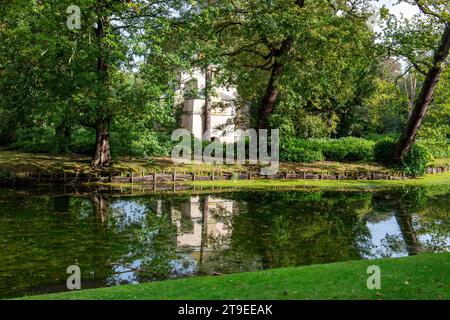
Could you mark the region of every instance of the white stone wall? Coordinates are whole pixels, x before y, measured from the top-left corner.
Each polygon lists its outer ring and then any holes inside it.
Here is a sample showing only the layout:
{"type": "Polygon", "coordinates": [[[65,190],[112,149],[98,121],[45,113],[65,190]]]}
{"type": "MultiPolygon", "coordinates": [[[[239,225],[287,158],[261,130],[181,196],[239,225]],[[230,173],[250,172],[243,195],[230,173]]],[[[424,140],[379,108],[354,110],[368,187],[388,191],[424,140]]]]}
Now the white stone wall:
{"type": "MultiPolygon", "coordinates": [[[[196,84],[198,92],[205,88],[205,75],[199,70],[194,70],[190,73],[182,73],[179,78],[180,87],[176,94],[176,103],[182,110],[182,116],[181,123],[182,127],[190,131],[197,139],[202,139],[204,121],[203,110],[205,102],[204,99],[184,99],[184,93],[189,91],[190,87],[196,84]]],[[[208,129],[211,131],[211,137],[217,138],[221,141],[227,143],[231,143],[235,141],[233,120],[235,113],[234,105],[232,100],[238,97],[236,88],[229,88],[221,87],[216,89],[211,98],[211,128],[208,129]],[[222,127],[226,125],[226,130],[221,129],[219,131],[217,127],[222,127]]]]}

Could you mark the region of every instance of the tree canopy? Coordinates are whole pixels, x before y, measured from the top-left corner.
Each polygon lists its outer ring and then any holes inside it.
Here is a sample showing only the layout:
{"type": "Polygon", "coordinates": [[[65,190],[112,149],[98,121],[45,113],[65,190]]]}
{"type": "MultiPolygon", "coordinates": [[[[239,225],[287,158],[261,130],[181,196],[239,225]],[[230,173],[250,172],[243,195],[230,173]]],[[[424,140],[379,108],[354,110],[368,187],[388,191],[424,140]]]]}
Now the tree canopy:
{"type": "MultiPolygon", "coordinates": [[[[418,9],[418,14],[408,20],[392,14],[387,8],[375,9],[376,1],[312,0],[199,0],[195,1],[173,0],[80,0],[77,5],[80,9],[80,28],[69,28],[67,24],[73,13],[69,8],[73,3],[65,0],[54,2],[30,0],[18,0],[2,4],[0,14],[0,144],[35,152],[78,153],[92,153],[94,167],[105,167],[111,163],[111,155],[169,155],[171,131],[180,126],[178,110],[174,108],[179,73],[196,68],[204,70],[214,69],[213,85],[236,86],[240,99],[234,103],[248,109],[248,121],[253,128],[280,128],[282,136],[302,139],[351,136],[371,138],[375,135],[391,135],[400,138],[392,162],[403,158],[417,139],[429,139],[430,144],[448,145],[450,111],[448,107],[448,53],[450,45],[450,6],[446,0],[400,0],[418,9]],[[370,22],[375,15],[381,18],[375,29],[370,22]]],[[[204,114],[207,122],[210,106],[205,103],[204,114]]]]}

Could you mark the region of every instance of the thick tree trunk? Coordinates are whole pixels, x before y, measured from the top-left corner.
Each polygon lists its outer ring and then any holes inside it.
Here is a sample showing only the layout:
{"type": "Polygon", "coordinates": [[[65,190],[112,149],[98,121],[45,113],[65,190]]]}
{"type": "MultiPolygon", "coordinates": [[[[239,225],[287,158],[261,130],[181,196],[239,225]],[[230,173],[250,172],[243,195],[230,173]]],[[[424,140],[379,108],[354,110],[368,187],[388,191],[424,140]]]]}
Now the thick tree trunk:
{"type": "Polygon", "coordinates": [[[211,99],[210,95],[211,89],[211,81],[212,76],[211,72],[208,67],[206,68],[205,69],[205,90],[204,88],[205,101],[203,113],[204,114],[203,135],[203,140],[208,141],[212,140],[211,139],[211,134],[210,130],[212,129],[211,126],[211,99]]]}
{"type": "Polygon", "coordinates": [[[110,144],[109,127],[109,123],[103,123],[97,126],[96,133],[96,148],[93,160],[92,162],[92,166],[97,168],[108,167],[111,163],[110,144]]]}
{"type": "Polygon", "coordinates": [[[412,111],[405,129],[398,142],[392,158],[392,163],[397,164],[401,162],[415,142],[418,131],[428,111],[430,105],[433,99],[434,93],[444,68],[445,62],[449,54],[450,46],[450,23],[447,23],[440,45],[435,54],[432,68],[429,70],[419,96],[412,111]]]}
{"type": "MultiPolygon", "coordinates": [[[[273,51],[272,57],[275,58],[275,62],[272,64],[270,77],[269,82],[267,86],[266,92],[261,105],[258,124],[258,129],[268,129],[268,119],[270,115],[273,111],[275,107],[279,94],[278,82],[284,72],[285,64],[281,59],[291,51],[294,45],[295,38],[291,37],[288,37],[282,41],[280,48],[275,49],[271,50],[273,51]]],[[[299,8],[303,8],[305,5],[305,0],[296,0],[295,3],[299,8]]]]}
{"type": "MultiPolygon", "coordinates": [[[[107,167],[111,165],[110,142],[110,137],[109,133],[110,121],[105,114],[106,111],[101,108],[98,111],[96,131],[96,148],[92,163],[92,167],[99,168],[107,167]]],[[[99,15],[97,23],[96,33],[99,43],[99,54],[97,60],[97,71],[99,83],[104,86],[104,90],[108,90],[108,65],[104,53],[105,47],[104,49],[102,43],[105,36],[105,29],[109,24],[108,19],[99,15]]],[[[100,103],[107,103],[105,100],[100,103]]]]}
{"type": "Polygon", "coordinates": [[[279,94],[278,85],[277,83],[284,70],[284,64],[280,63],[276,61],[272,67],[271,74],[264,98],[263,99],[260,111],[258,129],[268,129],[268,119],[270,115],[273,111],[279,94]]]}

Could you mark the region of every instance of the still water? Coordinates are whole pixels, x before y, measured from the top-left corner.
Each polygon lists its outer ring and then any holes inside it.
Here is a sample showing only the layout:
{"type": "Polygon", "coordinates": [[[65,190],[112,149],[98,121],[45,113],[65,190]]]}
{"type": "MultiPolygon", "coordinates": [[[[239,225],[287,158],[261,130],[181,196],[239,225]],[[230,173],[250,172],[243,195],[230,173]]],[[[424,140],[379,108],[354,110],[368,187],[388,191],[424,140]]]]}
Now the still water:
{"type": "Polygon", "coordinates": [[[67,267],[75,264],[80,266],[82,274],[82,288],[109,286],[207,274],[224,274],[340,261],[404,256],[430,252],[450,251],[450,188],[410,187],[374,192],[300,191],[264,191],[193,195],[145,195],[139,196],[92,193],[77,195],[32,195],[0,189],[0,299],[52,292],[66,291],[67,267]]]}

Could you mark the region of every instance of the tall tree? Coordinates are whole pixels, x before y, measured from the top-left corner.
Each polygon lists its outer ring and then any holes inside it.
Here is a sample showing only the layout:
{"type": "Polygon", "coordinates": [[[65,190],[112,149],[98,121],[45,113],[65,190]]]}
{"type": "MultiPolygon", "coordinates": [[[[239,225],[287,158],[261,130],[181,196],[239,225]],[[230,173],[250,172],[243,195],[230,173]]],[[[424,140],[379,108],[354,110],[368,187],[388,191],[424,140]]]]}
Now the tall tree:
{"type": "Polygon", "coordinates": [[[407,0],[408,3],[417,5],[421,12],[426,17],[417,23],[416,28],[420,29],[436,31],[440,31],[441,35],[438,40],[431,61],[427,61],[426,54],[422,55],[420,63],[417,57],[417,48],[413,48],[421,40],[415,39],[410,39],[405,35],[405,31],[411,31],[410,24],[401,30],[397,35],[396,44],[404,44],[405,39],[410,41],[409,45],[405,45],[404,48],[392,48],[392,42],[389,44],[394,54],[404,55],[417,70],[425,75],[425,79],[419,94],[416,100],[406,126],[397,144],[392,157],[392,164],[400,163],[414,144],[419,130],[433,100],[435,91],[441,76],[447,65],[450,48],[450,6],[446,1],[432,0],[417,0],[411,1],[407,0]]]}
{"type": "MultiPolygon", "coordinates": [[[[4,53],[0,58],[0,98],[0,116],[10,119],[1,124],[0,131],[3,139],[3,132],[15,132],[17,127],[30,126],[39,126],[56,129],[58,135],[68,138],[72,127],[81,125],[96,131],[96,145],[92,165],[101,168],[111,165],[110,140],[110,129],[118,117],[129,119],[140,113],[148,113],[150,107],[170,96],[171,80],[176,76],[176,67],[179,60],[173,57],[174,48],[166,45],[170,34],[177,31],[171,23],[181,27],[182,23],[176,14],[185,3],[181,0],[170,0],[162,2],[157,0],[83,0],[78,2],[81,14],[81,29],[70,30],[66,25],[69,14],[65,12],[72,2],[68,0],[49,2],[30,0],[19,0],[1,6],[2,14],[0,28],[7,31],[1,35],[0,47],[4,53]]],[[[60,138],[62,145],[68,146],[67,139],[60,138]]],[[[5,137],[7,143],[15,138],[5,137]]]]}
{"type": "MultiPolygon", "coordinates": [[[[369,33],[365,23],[367,16],[367,1],[358,1],[350,3],[346,1],[284,0],[268,1],[247,0],[243,1],[206,1],[199,14],[200,18],[197,25],[201,46],[213,63],[219,65],[224,73],[228,73],[228,79],[235,84],[242,84],[240,90],[249,92],[249,88],[256,88],[251,99],[255,101],[254,116],[254,128],[268,128],[270,119],[282,94],[298,85],[302,78],[309,77],[315,64],[321,64],[321,54],[335,55],[332,63],[344,68],[344,60],[350,51],[364,42],[367,48],[367,43],[363,40],[369,33]],[[349,40],[350,35],[356,38],[352,44],[349,40]]],[[[317,83],[316,87],[331,87],[328,83],[317,83]]],[[[331,70],[331,65],[322,67],[331,70]]],[[[299,96],[304,92],[298,92],[299,96]]]]}

